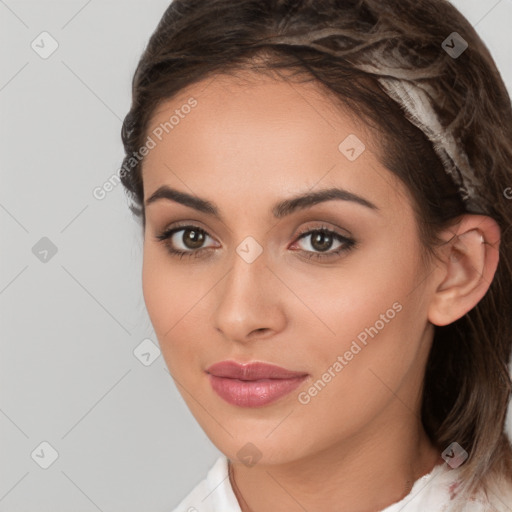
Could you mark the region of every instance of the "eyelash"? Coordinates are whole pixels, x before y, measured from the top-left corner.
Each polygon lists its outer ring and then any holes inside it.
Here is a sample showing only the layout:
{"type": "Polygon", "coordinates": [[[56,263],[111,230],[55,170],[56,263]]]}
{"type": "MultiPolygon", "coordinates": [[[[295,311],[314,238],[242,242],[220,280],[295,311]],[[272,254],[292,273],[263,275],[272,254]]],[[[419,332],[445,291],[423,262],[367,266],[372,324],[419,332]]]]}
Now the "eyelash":
{"type": "MultiPolygon", "coordinates": [[[[313,258],[319,260],[331,259],[348,252],[355,248],[357,244],[355,240],[344,236],[324,226],[312,228],[309,228],[301,231],[297,237],[296,241],[318,232],[330,235],[336,240],[344,244],[334,251],[322,253],[321,252],[301,251],[307,253],[305,257],[309,259],[313,258]]],[[[189,230],[193,230],[212,238],[205,230],[193,225],[182,225],[170,228],[155,237],[157,241],[163,242],[171,255],[180,259],[184,257],[200,257],[203,252],[215,248],[202,248],[194,250],[183,251],[173,248],[167,241],[177,232],[189,230]]]]}

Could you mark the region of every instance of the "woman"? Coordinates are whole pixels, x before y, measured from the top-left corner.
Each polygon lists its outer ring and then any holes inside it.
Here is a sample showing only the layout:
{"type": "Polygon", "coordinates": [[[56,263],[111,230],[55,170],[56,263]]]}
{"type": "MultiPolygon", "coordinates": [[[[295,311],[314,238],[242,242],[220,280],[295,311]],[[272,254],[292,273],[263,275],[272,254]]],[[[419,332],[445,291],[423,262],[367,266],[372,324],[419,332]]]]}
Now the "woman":
{"type": "Polygon", "coordinates": [[[466,19],[445,0],[240,0],[175,0],[165,13],[139,63],[133,82],[133,102],[121,131],[126,153],[121,176],[144,230],[143,288],[146,305],[167,365],[189,409],[223,456],[175,511],[246,512],[320,510],[375,511],[512,510],[512,449],[504,427],[512,386],[507,367],[511,355],[512,213],[507,191],[512,182],[512,115],[510,99],[489,52],[466,19]]]}

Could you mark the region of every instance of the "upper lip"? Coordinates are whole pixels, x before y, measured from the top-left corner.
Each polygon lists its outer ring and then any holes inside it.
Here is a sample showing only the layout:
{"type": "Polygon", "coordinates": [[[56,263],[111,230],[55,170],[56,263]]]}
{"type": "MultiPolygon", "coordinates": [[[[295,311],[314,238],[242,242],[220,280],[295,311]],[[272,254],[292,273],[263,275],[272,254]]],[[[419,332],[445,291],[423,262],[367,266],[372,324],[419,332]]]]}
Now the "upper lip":
{"type": "Polygon", "coordinates": [[[223,361],[214,364],[207,368],[206,372],[214,376],[228,378],[244,380],[275,379],[288,379],[302,377],[308,375],[307,373],[288,370],[284,368],[271,364],[261,362],[239,363],[235,361],[223,361]]]}

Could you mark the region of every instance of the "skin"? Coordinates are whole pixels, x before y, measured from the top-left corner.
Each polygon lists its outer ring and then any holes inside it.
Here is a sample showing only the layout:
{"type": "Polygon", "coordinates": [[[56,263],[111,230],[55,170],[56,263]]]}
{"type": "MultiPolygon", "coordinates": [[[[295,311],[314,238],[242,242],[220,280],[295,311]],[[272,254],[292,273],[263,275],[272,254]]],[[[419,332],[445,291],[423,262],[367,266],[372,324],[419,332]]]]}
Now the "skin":
{"type": "MultiPolygon", "coordinates": [[[[148,198],[163,184],[217,204],[221,219],[164,198],[147,205],[143,267],[143,290],[147,309],[169,370],[192,413],[214,444],[232,460],[237,497],[243,511],[309,511],[340,510],[363,512],[382,509],[407,495],[414,481],[442,462],[439,449],[430,442],[420,421],[421,392],[425,367],[435,326],[451,323],[469,311],[485,295],[498,264],[499,227],[488,217],[465,215],[455,226],[440,235],[445,241],[438,260],[425,264],[408,191],[379,161],[376,139],[356,117],[334,105],[313,83],[292,84],[260,74],[247,83],[225,75],[194,84],[156,109],[147,134],[194,96],[199,104],[147,154],[143,168],[144,198],[148,198]],[[227,403],[212,390],[204,369],[222,360],[267,362],[310,375],[298,390],[263,408],[242,408],[227,403]],[[299,403],[298,394],[309,389],[349,348],[359,333],[372,326],[396,301],[403,307],[308,404],[299,403]],[[344,188],[376,204],[378,211],[350,201],[331,200],[277,219],[271,214],[274,203],[293,196],[334,186],[344,188]],[[201,247],[212,247],[197,257],[176,258],[156,236],[177,223],[196,225],[208,234],[201,247]],[[313,243],[312,233],[299,240],[301,228],[309,231],[325,227],[357,241],[354,249],[323,260],[306,258],[322,252],[313,243]],[[367,148],[355,161],[349,161],[337,147],[349,134],[355,134],[367,148]],[[235,250],[248,235],[254,238],[264,251],[253,263],[247,263],[235,250]],[[249,443],[255,446],[261,458],[250,468],[236,455],[249,443]]],[[[175,248],[194,251],[185,245],[182,231],[173,237],[175,248]]],[[[341,245],[334,239],[328,253],[341,245]]]]}

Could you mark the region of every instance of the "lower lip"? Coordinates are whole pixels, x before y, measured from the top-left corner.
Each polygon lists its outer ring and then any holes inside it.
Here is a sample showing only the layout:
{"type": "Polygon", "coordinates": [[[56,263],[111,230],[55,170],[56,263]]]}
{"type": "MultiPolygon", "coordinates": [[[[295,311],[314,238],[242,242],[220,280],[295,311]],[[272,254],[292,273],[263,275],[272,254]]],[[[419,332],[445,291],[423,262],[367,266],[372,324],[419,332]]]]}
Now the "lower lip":
{"type": "Polygon", "coordinates": [[[308,376],[286,379],[262,379],[251,381],[244,381],[237,379],[219,377],[209,374],[210,383],[214,391],[227,402],[233,405],[244,407],[261,407],[276,401],[282,397],[290,393],[299,386],[308,376]]]}

